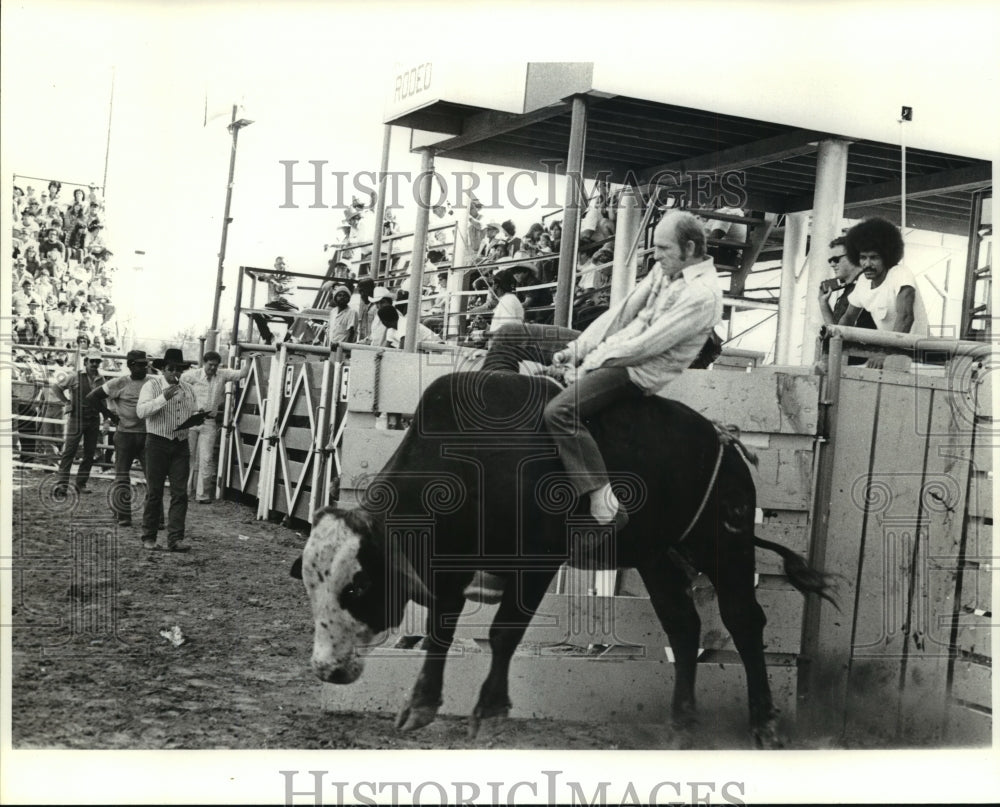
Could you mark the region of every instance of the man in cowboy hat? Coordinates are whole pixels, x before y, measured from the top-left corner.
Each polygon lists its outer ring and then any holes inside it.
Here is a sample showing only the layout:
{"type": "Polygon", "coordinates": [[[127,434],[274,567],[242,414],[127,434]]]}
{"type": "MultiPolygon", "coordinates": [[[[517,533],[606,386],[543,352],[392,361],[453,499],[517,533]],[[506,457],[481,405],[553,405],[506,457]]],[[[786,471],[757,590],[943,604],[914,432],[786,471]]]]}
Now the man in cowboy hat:
{"type": "Polygon", "coordinates": [[[104,401],[89,399],[89,393],[106,381],[99,371],[102,360],[101,351],[91,348],[84,354],[85,370],[67,374],[50,385],[51,390],[59,401],[63,403],[68,419],[66,430],[66,437],[52,494],[63,497],[68,489],[70,470],[79,445],[83,440],[83,455],[76,475],[75,488],[78,493],[90,493],[87,486],[100,433],[101,417],[113,418],[104,401]],[[65,398],[68,391],[71,398],[65,398]]]}
{"type": "Polygon", "coordinates": [[[141,390],[147,382],[148,360],[144,350],[130,350],[125,358],[129,375],[117,377],[92,390],[87,397],[88,403],[109,400],[114,401],[115,411],[111,418],[116,427],[114,438],[115,476],[111,497],[111,506],[118,526],[132,526],[130,470],[135,459],[139,459],[145,474],[145,453],[146,427],[143,419],[138,416],[136,408],[141,390]]]}
{"type": "Polygon", "coordinates": [[[151,362],[163,374],[150,378],[141,388],[136,407],[137,415],[145,420],[146,430],[145,461],[148,489],[143,516],[141,539],[143,548],[150,550],[156,549],[157,530],[162,509],[165,483],[169,477],[171,494],[167,525],[167,550],[174,552],[186,552],[190,548],[183,543],[188,500],[187,487],[190,468],[190,451],[188,441],[188,423],[198,411],[195,391],[189,383],[180,380],[180,375],[191,366],[178,348],[167,348],[163,358],[151,362]]]}

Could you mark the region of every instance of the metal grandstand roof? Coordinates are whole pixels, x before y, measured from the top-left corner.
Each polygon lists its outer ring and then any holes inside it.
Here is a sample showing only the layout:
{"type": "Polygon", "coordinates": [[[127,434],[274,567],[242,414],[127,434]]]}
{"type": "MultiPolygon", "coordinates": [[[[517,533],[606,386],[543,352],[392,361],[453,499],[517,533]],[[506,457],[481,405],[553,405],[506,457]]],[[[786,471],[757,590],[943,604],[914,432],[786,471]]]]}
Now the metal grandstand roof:
{"type": "MultiPolygon", "coordinates": [[[[590,93],[584,171],[588,179],[609,171],[611,182],[621,182],[631,175],[644,182],[658,172],[715,172],[743,170],[749,209],[779,213],[807,210],[812,208],[818,141],[831,137],[851,138],[849,132],[821,132],[775,123],[628,97],[590,93]]],[[[445,116],[452,124],[445,133],[453,135],[432,145],[439,156],[530,170],[564,170],[570,131],[570,102],[564,100],[524,114],[488,111],[438,101],[407,117],[406,126],[443,131],[431,122],[445,116]]],[[[973,190],[992,184],[992,165],[990,161],[908,147],[906,154],[908,226],[966,235],[973,190]]],[[[880,214],[899,221],[901,153],[900,145],[861,139],[850,145],[844,214],[853,217],[880,214]]]]}

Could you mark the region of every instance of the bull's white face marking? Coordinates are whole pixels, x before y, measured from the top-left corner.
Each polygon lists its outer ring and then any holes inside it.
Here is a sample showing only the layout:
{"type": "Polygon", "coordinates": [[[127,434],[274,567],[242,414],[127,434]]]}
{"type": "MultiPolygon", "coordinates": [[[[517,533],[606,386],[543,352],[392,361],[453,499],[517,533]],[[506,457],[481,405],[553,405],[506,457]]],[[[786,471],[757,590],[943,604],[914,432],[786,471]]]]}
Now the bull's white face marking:
{"type": "Polygon", "coordinates": [[[313,671],[321,680],[336,683],[351,683],[359,677],[363,669],[363,662],[355,653],[356,645],[371,642],[372,630],[340,604],[340,594],[352,581],[361,566],[359,559],[360,537],[346,526],[342,520],[331,512],[324,515],[314,528],[303,551],[302,578],[311,602],[314,619],[314,644],[311,662],[313,671]]]}

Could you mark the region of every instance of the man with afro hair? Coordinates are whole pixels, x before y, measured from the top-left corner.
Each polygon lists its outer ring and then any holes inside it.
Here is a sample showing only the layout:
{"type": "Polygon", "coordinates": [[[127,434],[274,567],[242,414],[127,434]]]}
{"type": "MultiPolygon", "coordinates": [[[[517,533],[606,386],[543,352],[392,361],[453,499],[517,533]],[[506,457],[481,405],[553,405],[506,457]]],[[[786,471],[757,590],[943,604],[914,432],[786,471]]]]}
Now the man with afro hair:
{"type": "Polygon", "coordinates": [[[901,261],[904,253],[904,244],[899,229],[886,219],[876,217],[863,220],[848,231],[845,238],[845,252],[851,262],[861,267],[862,273],[848,299],[848,307],[838,324],[854,326],[863,310],[870,313],[878,329],[922,336],[929,335],[927,314],[913,274],[901,261]]]}

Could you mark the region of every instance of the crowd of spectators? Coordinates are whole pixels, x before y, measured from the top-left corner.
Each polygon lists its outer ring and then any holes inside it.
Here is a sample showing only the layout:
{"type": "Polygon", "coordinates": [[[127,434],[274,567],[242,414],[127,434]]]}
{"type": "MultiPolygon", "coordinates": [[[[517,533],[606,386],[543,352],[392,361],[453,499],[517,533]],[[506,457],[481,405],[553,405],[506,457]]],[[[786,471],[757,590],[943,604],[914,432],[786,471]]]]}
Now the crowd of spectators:
{"type": "MultiPolygon", "coordinates": [[[[59,348],[92,347],[102,350],[118,346],[113,294],[114,268],[109,262],[112,256],[106,241],[104,200],[97,186],[77,187],[68,196],[62,192],[62,183],[53,179],[40,194],[29,184],[14,186],[12,208],[12,333],[15,343],[59,348]]],[[[35,357],[42,363],[65,363],[65,354],[54,351],[49,355],[35,357]]]]}

